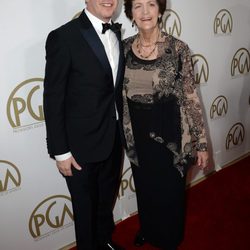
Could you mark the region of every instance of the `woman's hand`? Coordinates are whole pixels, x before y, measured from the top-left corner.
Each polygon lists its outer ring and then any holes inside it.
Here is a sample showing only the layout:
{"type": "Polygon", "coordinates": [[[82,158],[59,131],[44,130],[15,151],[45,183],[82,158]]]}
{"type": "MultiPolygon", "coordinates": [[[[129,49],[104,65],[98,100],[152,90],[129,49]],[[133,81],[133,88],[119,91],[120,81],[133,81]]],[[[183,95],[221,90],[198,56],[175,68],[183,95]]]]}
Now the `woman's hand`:
{"type": "Polygon", "coordinates": [[[197,166],[202,170],[203,170],[208,167],[208,152],[206,151],[197,151],[197,166]]]}

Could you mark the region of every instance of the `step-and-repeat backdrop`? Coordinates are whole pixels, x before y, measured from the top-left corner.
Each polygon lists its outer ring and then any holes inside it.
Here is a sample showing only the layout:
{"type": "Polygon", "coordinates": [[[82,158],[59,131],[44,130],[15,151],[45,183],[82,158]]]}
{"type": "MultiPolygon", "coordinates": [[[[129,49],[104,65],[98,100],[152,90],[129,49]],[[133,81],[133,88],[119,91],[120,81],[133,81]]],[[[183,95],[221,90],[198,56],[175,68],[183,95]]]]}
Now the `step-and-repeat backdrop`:
{"type": "MultiPolygon", "coordinates": [[[[45,140],[45,128],[42,101],[45,55],[45,40],[49,31],[76,17],[85,6],[84,0],[45,0],[41,1],[27,0],[0,0],[0,50],[1,54],[0,67],[0,110],[1,114],[0,127],[0,201],[1,207],[0,220],[1,224],[0,233],[0,250],[56,250],[75,241],[73,225],[73,217],[70,197],[63,178],[59,174],[55,166],[55,162],[48,157],[45,140]]],[[[200,86],[199,91],[202,101],[210,144],[211,164],[215,170],[219,170],[228,163],[249,152],[250,148],[250,37],[249,29],[250,25],[250,0],[223,0],[217,1],[195,0],[173,0],[168,2],[168,6],[163,19],[163,30],[188,43],[191,48],[196,80],[200,86]]],[[[114,212],[116,222],[124,219],[137,211],[135,191],[129,163],[125,158],[122,180],[114,212]]],[[[123,38],[135,34],[136,30],[125,16],[123,12],[123,2],[121,0],[116,20],[123,23],[123,38]]],[[[188,181],[192,182],[201,178],[207,174],[192,167],[188,181]]]]}

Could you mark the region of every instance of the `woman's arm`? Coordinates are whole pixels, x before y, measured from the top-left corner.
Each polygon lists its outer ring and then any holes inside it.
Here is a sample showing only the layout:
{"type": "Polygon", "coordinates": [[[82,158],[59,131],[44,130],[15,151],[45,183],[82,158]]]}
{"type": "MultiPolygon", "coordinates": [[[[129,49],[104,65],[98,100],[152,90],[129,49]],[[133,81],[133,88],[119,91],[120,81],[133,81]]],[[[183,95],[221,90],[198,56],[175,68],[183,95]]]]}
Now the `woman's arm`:
{"type": "Polygon", "coordinates": [[[206,136],[203,116],[200,102],[195,85],[194,72],[191,57],[190,49],[186,44],[181,51],[181,56],[182,66],[181,75],[183,83],[183,88],[185,99],[184,104],[186,112],[188,125],[189,123],[190,132],[195,143],[195,147],[197,151],[197,165],[202,169],[208,166],[208,162],[207,141],[206,136]]]}

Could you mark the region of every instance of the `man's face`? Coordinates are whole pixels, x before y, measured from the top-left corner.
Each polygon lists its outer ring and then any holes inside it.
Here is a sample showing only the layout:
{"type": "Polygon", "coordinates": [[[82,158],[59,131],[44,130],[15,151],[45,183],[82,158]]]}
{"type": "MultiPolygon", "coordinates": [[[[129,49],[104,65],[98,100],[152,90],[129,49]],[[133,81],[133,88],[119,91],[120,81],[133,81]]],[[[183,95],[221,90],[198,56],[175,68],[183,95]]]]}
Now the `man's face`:
{"type": "Polygon", "coordinates": [[[117,1],[119,0],[88,0],[87,3],[87,10],[92,14],[104,22],[108,22],[111,18],[117,6],[117,1]]]}

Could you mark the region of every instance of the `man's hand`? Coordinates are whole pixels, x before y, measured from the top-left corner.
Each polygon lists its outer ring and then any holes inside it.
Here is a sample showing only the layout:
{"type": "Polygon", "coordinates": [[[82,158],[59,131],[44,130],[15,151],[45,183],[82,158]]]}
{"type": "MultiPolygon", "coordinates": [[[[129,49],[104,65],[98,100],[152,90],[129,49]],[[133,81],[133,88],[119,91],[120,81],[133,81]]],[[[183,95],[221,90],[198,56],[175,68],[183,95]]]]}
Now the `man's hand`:
{"type": "Polygon", "coordinates": [[[65,176],[72,176],[72,172],[71,168],[73,167],[78,170],[81,170],[82,169],[80,165],[78,165],[78,164],[75,160],[73,156],[71,156],[71,157],[65,160],[61,161],[56,161],[56,164],[59,171],[65,176]]]}
{"type": "Polygon", "coordinates": [[[202,170],[208,167],[208,152],[206,151],[198,151],[197,154],[197,163],[198,167],[202,170]]]}

